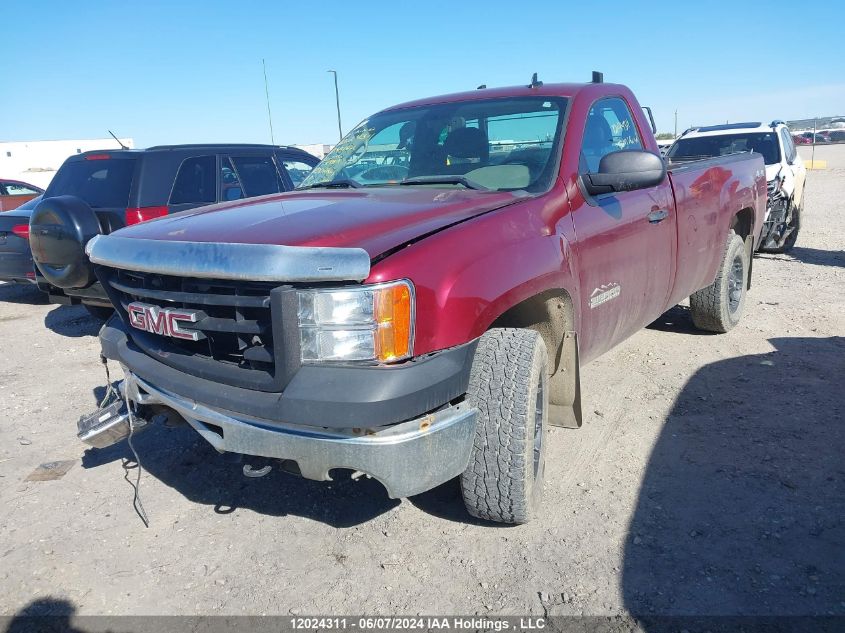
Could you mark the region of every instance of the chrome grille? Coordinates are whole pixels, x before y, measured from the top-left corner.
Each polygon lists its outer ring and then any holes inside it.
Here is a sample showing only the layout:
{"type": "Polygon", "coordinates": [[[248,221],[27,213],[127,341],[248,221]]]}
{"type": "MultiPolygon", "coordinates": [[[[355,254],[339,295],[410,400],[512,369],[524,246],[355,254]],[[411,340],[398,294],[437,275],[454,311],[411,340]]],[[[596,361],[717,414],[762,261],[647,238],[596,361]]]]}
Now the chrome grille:
{"type": "Polygon", "coordinates": [[[169,337],[135,329],[130,326],[126,329],[133,341],[148,354],[160,361],[197,376],[241,387],[274,390],[280,387],[276,369],[280,349],[273,330],[272,283],[246,282],[184,278],[116,269],[106,269],[107,291],[128,326],[127,306],[133,301],[165,308],[178,308],[198,311],[202,317],[189,327],[205,335],[194,341],[169,337]]]}

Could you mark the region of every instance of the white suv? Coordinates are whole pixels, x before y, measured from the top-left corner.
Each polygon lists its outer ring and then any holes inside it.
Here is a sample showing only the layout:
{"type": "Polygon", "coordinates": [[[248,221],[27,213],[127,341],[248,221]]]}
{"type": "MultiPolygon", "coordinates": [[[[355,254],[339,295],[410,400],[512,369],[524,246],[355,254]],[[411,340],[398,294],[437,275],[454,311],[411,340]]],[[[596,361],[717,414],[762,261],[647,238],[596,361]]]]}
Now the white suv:
{"type": "Polygon", "coordinates": [[[789,128],[780,120],[767,125],[758,122],[717,125],[689,129],[676,140],[665,156],[668,161],[677,163],[703,159],[734,153],[752,151],[762,154],[765,160],[768,189],[768,203],[760,250],[767,252],[787,252],[794,246],[798,235],[801,211],[803,207],[803,192],[806,175],[806,169],[794,145],[789,128]]]}

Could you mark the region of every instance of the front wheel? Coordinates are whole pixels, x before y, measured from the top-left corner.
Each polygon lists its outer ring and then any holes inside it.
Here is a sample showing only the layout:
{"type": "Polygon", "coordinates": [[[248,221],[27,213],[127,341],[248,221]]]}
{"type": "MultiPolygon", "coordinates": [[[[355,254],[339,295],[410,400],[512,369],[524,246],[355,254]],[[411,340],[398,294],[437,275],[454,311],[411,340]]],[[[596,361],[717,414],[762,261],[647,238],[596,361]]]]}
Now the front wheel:
{"type": "Polygon", "coordinates": [[[696,292],[690,296],[690,306],[693,323],[699,329],[721,333],[726,332],[736,326],[741,317],[745,301],[748,276],[748,254],[743,240],[732,229],[729,234],[722,262],[715,279],[711,285],[696,292]]]}
{"type": "Polygon", "coordinates": [[[537,332],[523,329],[493,329],[484,334],[479,341],[472,367],[466,401],[480,411],[469,466],[460,478],[463,498],[469,513],[476,517],[503,523],[526,523],[540,511],[543,488],[546,444],[545,437],[548,426],[549,399],[548,386],[548,354],[542,338],[537,332]]]}

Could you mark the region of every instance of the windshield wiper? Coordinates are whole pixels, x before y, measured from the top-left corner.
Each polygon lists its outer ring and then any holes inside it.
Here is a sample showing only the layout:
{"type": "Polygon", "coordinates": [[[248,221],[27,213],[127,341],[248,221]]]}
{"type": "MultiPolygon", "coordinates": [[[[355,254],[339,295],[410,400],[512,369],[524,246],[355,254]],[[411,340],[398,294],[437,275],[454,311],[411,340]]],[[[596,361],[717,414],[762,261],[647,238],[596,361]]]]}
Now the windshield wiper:
{"type": "Polygon", "coordinates": [[[408,178],[399,182],[400,185],[425,185],[450,184],[461,185],[469,189],[478,190],[489,190],[489,188],[484,186],[461,175],[427,175],[408,178]]]}
{"type": "Polygon", "coordinates": [[[350,179],[341,179],[337,180],[323,181],[308,185],[304,187],[297,187],[298,190],[303,190],[317,188],[333,188],[337,187],[339,188],[343,187],[350,188],[359,188],[362,184],[350,179]]]}

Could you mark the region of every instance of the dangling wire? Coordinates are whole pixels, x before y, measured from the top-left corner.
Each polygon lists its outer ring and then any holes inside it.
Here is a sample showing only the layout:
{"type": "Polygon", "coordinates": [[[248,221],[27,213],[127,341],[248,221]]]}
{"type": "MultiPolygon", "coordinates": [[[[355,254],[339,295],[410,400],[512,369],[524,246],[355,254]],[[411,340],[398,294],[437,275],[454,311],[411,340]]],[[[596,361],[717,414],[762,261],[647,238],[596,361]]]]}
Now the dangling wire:
{"type": "Polygon", "coordinates": [[[101,353],[100,358],[101,362],[104,366],[107,380],[107,388],[104,396],[102,400],[99,405],[99,409],[103,409],[109,402],[111,397],[115,394],[110,377],[110,373],[107,358],[103,355],[101,353]]]}
{"type": "MultiPolygon", "coordinates": [[[[128,479],[129,469],[125,459],[123,465],[125,472],[125,478],[134,488],[133,507],[147,529],[149,526],[149,520],[141,500],[140,491],[140,481],[142,472],[142,468],[139,456],[133,442],[133,437],[135,429],[135,421],[132,407],[128,395],[128,389],[124,388],[123,399],[127,410],[129,421],[129,427],[128,444],[133,455],[137,470],[136,482],[134,484],[128,479]]],[[[99,406],[101,410],[109,403],[112,397],[118,395],[113,387],[110,375],[107,358],[102,354],[100,358],[105,370],[107,381],[107,387],[106,392],[99,406]]]]}
{"type": "MultiPolygon", "coordinates": [[[[124,400],[126,404],[129,418],[130,431],[128,438],[128,443],[134,457],[137,469],[137,475],[135,484],[133,485],[134,491],[133,506],[136,512],[146,527],[149,528],[149,520],[141,500],[140,491],[140,483],[142,471],[142,466],[137,452],[133,443],[133,437],[135,426],[133,411],[127,393],[128,389],[124,389],[124,400]]],[[[124,466],[127,475],[128,477],[128,469],[124,466]]]]}

